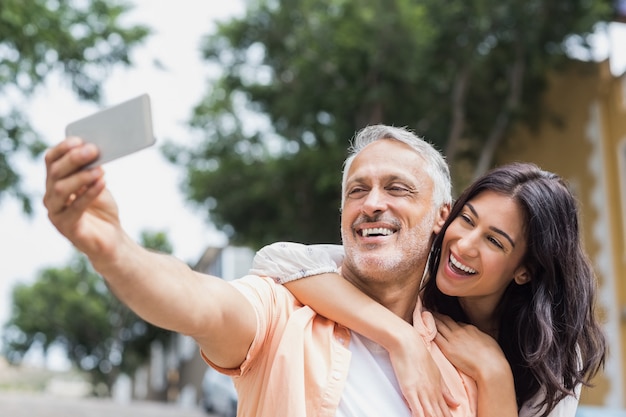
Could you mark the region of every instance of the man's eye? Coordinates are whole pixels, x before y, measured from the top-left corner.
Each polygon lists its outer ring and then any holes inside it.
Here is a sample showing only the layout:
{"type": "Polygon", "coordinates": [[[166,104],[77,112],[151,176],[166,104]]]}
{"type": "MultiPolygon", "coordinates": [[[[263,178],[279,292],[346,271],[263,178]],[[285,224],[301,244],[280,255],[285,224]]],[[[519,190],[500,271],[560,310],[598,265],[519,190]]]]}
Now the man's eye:
{"type": "Polygon", "coordinates": [[[357,197],[365,193],[367,191],[363,188],[357,187],[359,188],[353,188],[348,191],[348,195],[353,197],[357,197]]]}
{"type": "Polygon", "coordinates": [[[410,191],[408,188],[400,186],[390,186],[392,187],[388,187],[387,190],[394,195],[404,195],[410,193],[410,191]]]}

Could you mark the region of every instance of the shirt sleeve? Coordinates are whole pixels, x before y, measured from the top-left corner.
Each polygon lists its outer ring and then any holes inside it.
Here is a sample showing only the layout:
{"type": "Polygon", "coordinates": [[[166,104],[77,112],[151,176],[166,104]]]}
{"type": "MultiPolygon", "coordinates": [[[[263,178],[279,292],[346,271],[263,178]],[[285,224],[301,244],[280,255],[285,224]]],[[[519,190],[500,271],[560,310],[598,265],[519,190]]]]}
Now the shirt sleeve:
{"type": "MultiPolygon", "coordinates": [[[[569,395],[562,399],[548,415],[548,417],[575,417],[576,411],[578,406],[581,387],[579,384],[575,390],[575,395],[569,395]]],[[[541,389],[535,396],[523,404],[519,413],[519,417],[534,417],[540,414],[539,410],[536,406],[541,400],[545,394],[541,389]]]]}
{"type": "Polygon", "coordinates": [[[202,358],[206,363],[218,371],[232,377],[237,377],[243,375],[263,357],[263,350],[268,344],[267,340],[289,316],[285,311],[293,307],[295,300],[293,296],[286,288],[275,285],[269,277],[262,277],[249,275],[229,282],[234,288],[241,292],[251,305],[255,312],[256,318],[256,333],[242,364],[236,368],[223,368],[215,364],[200,350],[202,358]]]}
{"type": "Polygon", "coordinates": [[[280,284],[306,277],[326,273],[338,273],[340,267],[344,257],[343,247],[339,245],[307,245],[291,242],[278,242],[266,246],[259,250],[255,255],[250,273],[254,275],[271,277],[276,282],[280,284]]]}

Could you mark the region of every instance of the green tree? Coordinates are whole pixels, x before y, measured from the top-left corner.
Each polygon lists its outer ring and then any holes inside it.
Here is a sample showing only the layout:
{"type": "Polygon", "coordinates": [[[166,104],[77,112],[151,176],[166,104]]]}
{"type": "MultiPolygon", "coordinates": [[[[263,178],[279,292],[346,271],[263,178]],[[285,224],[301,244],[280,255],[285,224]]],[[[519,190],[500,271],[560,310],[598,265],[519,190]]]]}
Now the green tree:
{"type": "MultiPolygon", "coordinates": [[[[12,311],[3,334],[3,348],[10,363],[19,363],[32,346],[38,342],[46,352],[53,344],[63,347],[71,363],[79,369],[88,373],[95,387],[102,383],[109,389],[120,373],[133,374],[135,370],[145,362],[149,355],[151,342],[158,340],[166,344],[170,341],[171,332],[153,326],[141,319],[114,297],[101,278],[91,267],[85,256],[77,254],[68,265],[62,268],[51,268],[43,270],[32,284],[19,284],[14,287],[12,295],[12,311]]],[[[145,247],[171,254],[172,248],[166,235],[161,232],[143,232],[142,243],[145,247]]]]}
{"type": "Polygon", "coordinates": [[[564,41],[576,36],[583,41],[597,23],[610,16],[610,0],[360,0],[261,0],[249,3],[246,15],[221,24],[216,33],[206,36],[203,47],[205,59],[222,67],[222,75],[210,85],[206,96],[196,107],[190,124],[203,135],[203,140],[186,148],[172,146],[166,151],[172,161],[186,167],[189,174],[183,187],[190,200],[204,207],[213,223],[228,232],[233,242],[255,247],[275,240],[338,241],[339,174],[346,146],[354,131],[368,124],[381,123],[408,126],[446,152],[458,184],[473,174],[463,167],[476,165],[478,174],[490,165],[493,152],[513,122],[520,120],[531,125],[541,114],[539,103],[547,72],[566,63],[564,41]]]}
{"type": "Polygon", "coordinates": [[[44,150],[45,145],[39,134],[32,128],[24,104],[36,89],[42,85],[51,74],[59,74],[70,86],[80,99],[96,101],[100,99],[101,85],[115,65],[130,65],[129,51],[142,42],[149,33],[148,29],[142,25],[128,26],[120,22],[131,6],[121,1],[97,0],[80,1],[76,0],[0,0],[0,94],[3,98],[0,107],[0,199],[10,195],[21,201],[24,212],[30,214],[32,210],[31,199],[22,186],[22,175],[16,163],[16,155],[38,156],[44,150]]]}

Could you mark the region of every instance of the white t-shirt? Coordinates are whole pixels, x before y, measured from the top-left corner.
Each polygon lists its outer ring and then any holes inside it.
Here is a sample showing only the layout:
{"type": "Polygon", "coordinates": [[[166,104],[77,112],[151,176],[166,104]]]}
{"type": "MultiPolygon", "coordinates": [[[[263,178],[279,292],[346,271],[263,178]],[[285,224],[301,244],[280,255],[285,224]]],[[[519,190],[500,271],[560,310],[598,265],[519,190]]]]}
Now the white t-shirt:
{"type": "Polygon", "coordinates": [[[336,415],[336,417],[378,417],[382,416],[405,417],[411,417],[411,413],[405,402],[399,386],[387,351],[381,346],[355,332],[351,332],[351,338],[349,347],[351,358],[347,380],[336,415]]]}
{"type": "MultiPolygon", "coordinates": [[[[581,388],[580,384],[575,391],[576,396],[569,395],[560,401],[550,413],[547,417],[575,417],[576,411],[578,406],[581,388]]],[[[540,402],[545,397],[545,390],[540,389],[534,396],[523,404],[519,412],[519,417],[534,417],[541,414],[534,405],[540,402]]]]}

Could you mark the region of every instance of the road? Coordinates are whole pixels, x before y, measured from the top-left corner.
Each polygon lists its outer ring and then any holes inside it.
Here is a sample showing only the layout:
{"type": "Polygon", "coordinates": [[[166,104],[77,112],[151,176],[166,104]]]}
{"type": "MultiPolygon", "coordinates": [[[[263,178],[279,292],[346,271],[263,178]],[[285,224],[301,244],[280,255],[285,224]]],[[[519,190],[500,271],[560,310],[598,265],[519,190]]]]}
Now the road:
{"type": "Polygon", "coordinates": [[[175,405],[151,402],[144,402],[116,403],[108,399],[76,398],[18,392],[0,391],[0,416],[5,417],[135,417],[211,417],[211,415],[204,412],[200,409],[192,409],[179,407],[175,405]]]}

